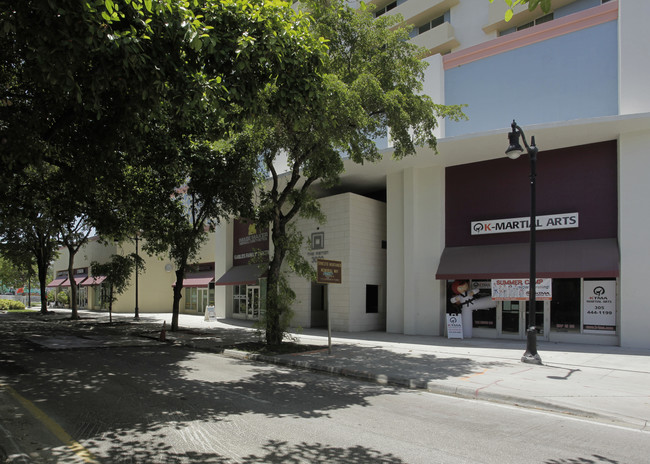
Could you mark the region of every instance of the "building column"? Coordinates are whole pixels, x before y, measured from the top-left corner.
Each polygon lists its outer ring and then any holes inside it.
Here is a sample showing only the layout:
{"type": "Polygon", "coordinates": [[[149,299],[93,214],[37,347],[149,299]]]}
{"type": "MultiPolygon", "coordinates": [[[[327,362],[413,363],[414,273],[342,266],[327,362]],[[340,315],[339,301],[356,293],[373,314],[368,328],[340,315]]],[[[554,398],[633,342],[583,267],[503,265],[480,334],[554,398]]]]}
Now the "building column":
{"type": "Polygon", "coordinates": [[[650,184],[647,177],[650,167],[650,160],[647,149],[650,145],[650,131],[621,134],[619,141],[619,242],[621,265],[619,297],[620,329],[620,345],[628,347],[648,347],[648,312],[647,308],[648,264],[650,260],[650,249],[647,238],[648,222],[648,209],[647,200],[650,196],[650,184]]]}
{"type": "Polygon", "coordinates": [[[388,257],[387,278],[388,282],[387,297],[387,331],[407,334],[430,335],[442,335],[441,314],[444,310],[443,286],[434,277],[444,245],[444,168],[436,166],[424,168],[411,168],[390,176],[387,182],[388,198],[388,257]]]}

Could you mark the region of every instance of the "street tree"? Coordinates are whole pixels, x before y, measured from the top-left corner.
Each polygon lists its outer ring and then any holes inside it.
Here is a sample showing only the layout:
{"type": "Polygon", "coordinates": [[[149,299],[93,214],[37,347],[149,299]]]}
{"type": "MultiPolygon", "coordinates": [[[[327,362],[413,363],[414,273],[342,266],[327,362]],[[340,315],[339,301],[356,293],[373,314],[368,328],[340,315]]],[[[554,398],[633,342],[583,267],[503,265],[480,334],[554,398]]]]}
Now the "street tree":
{"type": "Polygon", "coordinates": [[[75,280],[74,267],[74,262],[76,255],[83,246],[87,243],[92,231],[92,228],[88,221],[87,216],[72,217],[65,221],[59,231],[59,240],[66,248],[68,252],[68,279],[70,283],[70,295],[71,319],[75,320],[79,319],[78,310],[78,286],[75,280]]]}
{"type": "MultiPolygon", "coordinates": [[[[51,173],[46,166],[25,168],[21,176],[16,176],[4,185],[6,195],[0,203],[0,239],[2,243],[3,253],[15,262],[24,263],[28,261],[36,263],[40,291],[42,296],[46,296],[48,268],[57,255],[59,244],[57,237],[61,224],[56,218],[52,208],[54,204],[47,181],[51,173]]],[[[41,297],[41,310],[43,314],[47,313],[47,298],[41,297]]]]}
{"type": "Polygon", "coordinates": [[[24,274],[16,264],[10,259],[4,257],[4,250],[0,248],[0,284],[2,287],[3,291],[12,288],[17,288],[23,285],[23,276],[24,274]]]}
{"type": "MultiPolygon", "coordinates": [[[[178,160],[176,178],[179,186],[171,197],[165,187],[160,188],[158,198],[142,203],[148,205],[142,217],[150,217],[147,228],[141,232],[145,243],[143,249],[152,254],[168,254],[175,266],[176,281],[173,290],[173,299],[171,331],[178,330],[178,318],[185,275],[200,255],[201,248],[220,219],[245,212],[250,214],[256,171],[255,158],[248,153],[253,143],[248,132],[234,133],[232,139],[217,141],[203,140],[191,141],[177,146],[178,160]]],[[[155,184],[164,176],[169,176],[168,172],[159,174],[149,174],[149,179],[155,179],[147,193],[151,194],[157,190],[155,184]]]]}
{"type": "Polygon", "coordinates": [[[113,304],[117,299],[128,287],[131,275],[136,268],[142,270],[144,269],[144,260],[139,256],[134,253],[125,256],[119,255],[112,255],[108,262],[100,263],[96,261],[91,262],[91,271],[93,276],[105,276],[105,282],[108,284],[109,290],[107,295],[103,295],[104,302],[108,302],[109,308],[109,320],[112,324],[112,310],[113,304]]]}
{"type": "MultiPolygon", "coordinates": [[[[260,139],[264,139],[264,148],[259,153],[261,163],[270,178],[261,188],[257,221],[261,224],[270,224],[272,251],[268,265],[267,294],[265,330],[267,344],[281,344],[286,325],[291,295],[282,276],[282,266],[286,259],[288,268],[310,279],[314,270],[299,254],[300,238],[290,231],[290,224],[297,216],[322,218],[311,188],[318,182],[325,187],[334,186],[344,168],[343,160],[347,158],[357,163],[372,162],[382,158],[374,141],[389,134],[394,143],[393,157],[398,159],[415,153],[417,146],[424,145],[436,149],[436,139],[433,133],[439,117],[456,119],[463,116],[460,106],[441,106],[422,93],[422,79],[426,64],[421,59],[423,51],[409,42],[408,30],[398,26],[402,19],[388,14],[376,18],[362,5],[359,10],[352,9],[344,0],[305,0],[300,5],[312,15],[312,33],[327,40],[328,54],[323,66],[323,78],[318,87],[311,89],[299,111],[258,112],[255,122],[260,139]],[[287,158],[287,166],[278,166],[279,160],[287,158]]],[[[267,89],[268,102],[282,97],[282,89],[274,87],[267,89]]]]}

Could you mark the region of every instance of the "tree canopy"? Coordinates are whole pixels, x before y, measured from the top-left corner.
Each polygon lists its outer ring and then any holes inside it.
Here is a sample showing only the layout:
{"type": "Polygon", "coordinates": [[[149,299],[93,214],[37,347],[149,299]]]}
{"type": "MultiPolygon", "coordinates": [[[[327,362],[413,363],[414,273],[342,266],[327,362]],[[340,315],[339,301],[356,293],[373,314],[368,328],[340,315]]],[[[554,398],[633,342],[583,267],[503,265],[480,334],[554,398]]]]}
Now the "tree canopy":
{"type": "MultiPolygon", "coordinates": [[[[323,78],[318,88],[314,88],[300,111],[265,111],[257,114],[253,123],[264,145],[259,153],[261,164],[271,177],[259,194],[258,222],[271,224],[272,255],[269,265],[267,286],[266,337],[268,344],[279,344],[282,339],[284,314],[289,310],[287,300],[279,289],[288,290],[281,277],[281,267],[286,257],[291,269],[309,277],[313,271],[296,250],[302,240],[290,232],[290,222],[299,215],[319,218],[321,213],[310,189],[317,182],[329,187],[337,182],[346,157],[357,163],[376,161],[382,157],[374,140],[390,135],[394,143],[393,157],[398,158],[414,154],[417,146],[425,145],[435,149],[436,139],[433,132],[441,117],[462,118],[461,107],[438,105],[422,92],[422,81],[426,64],[421,58],[424,52],[408,41],[408,30],[397,27],[402,18],[386,15],[376,18],[363,6],[356,11],[343,0],[320,1],[305,0],[300,5],[313,16],[312,34],[327,40],[328,54],[323,66],[323,78]],[[286,157],[286,169],[277,165],[286,157]]],[[[270,101],[282,91],[276,87],[268,87],[266,95],[270,101]]]]}
{"type": "MultiPolygon", "coordinates": [[[[261,103],[260,93],[269,86],[278,89],[277,98],[263,100],[267,111],[296,109],[319,80],[325,45],[309,31],[307,18],[279,0],[4,0],[0,13],[0,160],[4,168],[0,173],[0,209],[8,210],[8,193],[23,185],[21,180],[31,171],[47,172],[40,187],[50,191],[60,226],[81,217],[100,234],[121,239],[145,228],[160,231],[164,225],[174,224],[177,236],[187,231],[187,211],[178,205],[178,188],[184,188],[198,207],[200,219],[189,221],[199,231],[191,237],[199,244],[204,231],[197,223],[244,208],[236,204],[252,189],[250,158],[223,147],[239,145],[229,139],[234,127],[256,112],[261,103]],[[146,211],[162,211],[167,214],[153,215],[146,211]]],[[[26,195],[22,204],[12,197],[11,206],[16,221],[24,216],[29,200],[26,195]]],[[[188,254],[195,245],[187,243],[173,254],[188,254]]],[[[157,240],[151,232],[152,248],[157,240]]]]}

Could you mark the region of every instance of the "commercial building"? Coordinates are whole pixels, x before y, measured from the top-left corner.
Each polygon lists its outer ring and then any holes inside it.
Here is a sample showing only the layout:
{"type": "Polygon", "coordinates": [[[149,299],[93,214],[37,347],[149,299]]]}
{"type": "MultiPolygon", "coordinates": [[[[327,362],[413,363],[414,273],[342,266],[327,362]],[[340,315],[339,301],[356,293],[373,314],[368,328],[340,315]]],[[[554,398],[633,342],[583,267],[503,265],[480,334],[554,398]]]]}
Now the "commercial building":
{"type": "MultiPolygon", "coordinates": [[[[534,135],[539,148],[537,183],[539,301],[536,308],[538,337],[552,341],[650,347],[650,317],[644,301],[650,251],[644,232],[648,225],[649,172],[650,118],[650,55],[649,2],[638,0],[553,0],[551,14],[517,8],[511,22],[504,22],[505,2],[454,0],[373,0],[379,14],[402,14],[406,23],[416,26],[411,40],[428,49],[425,91],[436,103],[465,104],[468,121],[441,123],[438,154],[421,147],[416,156],[397,162],[390,160],[390,140],[378,141],[386,156],[382,163],[360,166],[347,162],[341,185],[321,200],[328,222],[323,225],[298,222],[297,226],[312,244],[305,255],[342,261],[343,283],[322,286],[294,279],[296,324],[306,327],[323,325],[325,310],[329,310],[334,329],[354,331],[386,328],[389,332],[437,336],[446,334],[446,312],[460,310],[456,293],[466,283],[481,309],[472,310],[472,337],[525,339],[526,301],[520,297],[528,275],[529,160],[524,156],[514,161],[505,157],[511,122],[515,119],[529,137],[534,135]]],[[[257,317],[246,309],[264,294],[264,276],[254,264],[236,264],[237,242],[245,238],[232,223],[218,229],[216,239],[216,309],[228,316],[257,317]]]]}
{"type": "MultiPolygon", "coordinates": [[[[504,20],[505,2],[498,0],[373,0],[377,15],[401,14],[414,28],[410,40],[428,49],[424,91],[437,103],[466,105],[467,122],[440,122],[437,153],[421,147],[415,156],[394,162],[389,139],[376,141],[385,155],[381,162],[360,166],[348,161],[340,185],[320,198],[326,223],[298,220],[295,225],[309,243],[302,251],[312,262],[320,258],[341,262],[341,284],[316,284],[292,275],[289,282],[296,293],[294,325],[305,327],[324,327],[329,315],[334,331],[384,330],[395,333],[439,336],[447,334],[446,314],[472,307],[465,325],[473,337],[526,339],[530,196],[530,163],[526,155],[514,161],[505,156],[512,119],[537,143],[537,297],[535,325],[541,340],[650,348],[650,317],[645,300],[650,249],[645,235],[649,222],[650,183],[645,180],[650,169],[650,46],[650,2],[639,0],[553,0],[550,14],[518,7],[509,23],[504,20]]],[[[196,274],[186,276],[182,310],[199,314],[213,301],[218,316],[258,319],[265,309],[266,281],[263,264],[270,249],[268,228],[236,220],[220,225],[203,250],[196,274]]],[[[146,269],[140,276],[140,311],[171,311],[172,263],[149,257],[146,269]]],[[[74,262],[81,287],[80,303],[92,308],[101,306],[102,277],[88,274],[90,262],[133,251],[133,243],[122,249],[92,241],[74,262]]],[[[67,260],[65,251],[55,264],[56,279],[50,286],[65,288],[67,260]]],[[[132,312],[136,293],[133,285],[117,302],[115,311],[132,312]]]]}
{"type": "MultiPolygon", "coordinates": [[[[105,263],[111,260],[111,255],[120,255],[125,256],[136,252],[144,261],[144,268],[138,270],[137,283],[135,273],[131,276],[131,283],[113,304],[113,311],[125,313],[135,312],[136,305],[140,313],[173,311],[173,288],[176,278],[174,265],[167,256],[150,256],[142,250],[143,240],[138,240],[137,246],[135,239],[119,243],[100,240],[100,237],[92,237],[74,257],[74,278],[78,288],[77,300],[78,308],[95,310],[108,309],[107,296],[110,290],[105,275],[92,275],[92,262],[105,263]]],[[[202,247],[198,258],[185,275],[180,311],[189,314],[204,314],[206,306],[214,304],[214,261],[215,235],[211,233],[208,240],[202,247]]],[[[47,285],[48,292],[52,291],[56,294],[62,291],[70,293],[70,282],[68,278],[68,264],[69,254],[66,247],[60,247],[58,257],[52,265],[55,278],[47,285]]]]}

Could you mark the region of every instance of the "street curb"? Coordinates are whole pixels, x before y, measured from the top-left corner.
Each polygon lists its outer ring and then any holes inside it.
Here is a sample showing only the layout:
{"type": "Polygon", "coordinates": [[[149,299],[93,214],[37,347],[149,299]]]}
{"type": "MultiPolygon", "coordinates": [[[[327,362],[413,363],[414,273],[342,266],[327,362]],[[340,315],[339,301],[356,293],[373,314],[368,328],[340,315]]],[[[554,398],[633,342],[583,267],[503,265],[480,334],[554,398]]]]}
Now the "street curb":
{"type": "Polygon", "coordinates": [[[232,349],[225,349],[221,354],[227,357],[243,360],[261,362],[342,376],[375,383],[388,386],[427,391],[431,393],[467,399],[486,401],[565,415],[602,422],[613,423],[624,427],[644,430],[646,426],[641,424],[615,417],[592,412],[574,409],[543,401],[518,397],[491,392],[486,392],[472,388],[418,379],[403,378],[353,369],[320,364],[310,361],[289,359],[281,357],[250,353],[232,349]]]}

